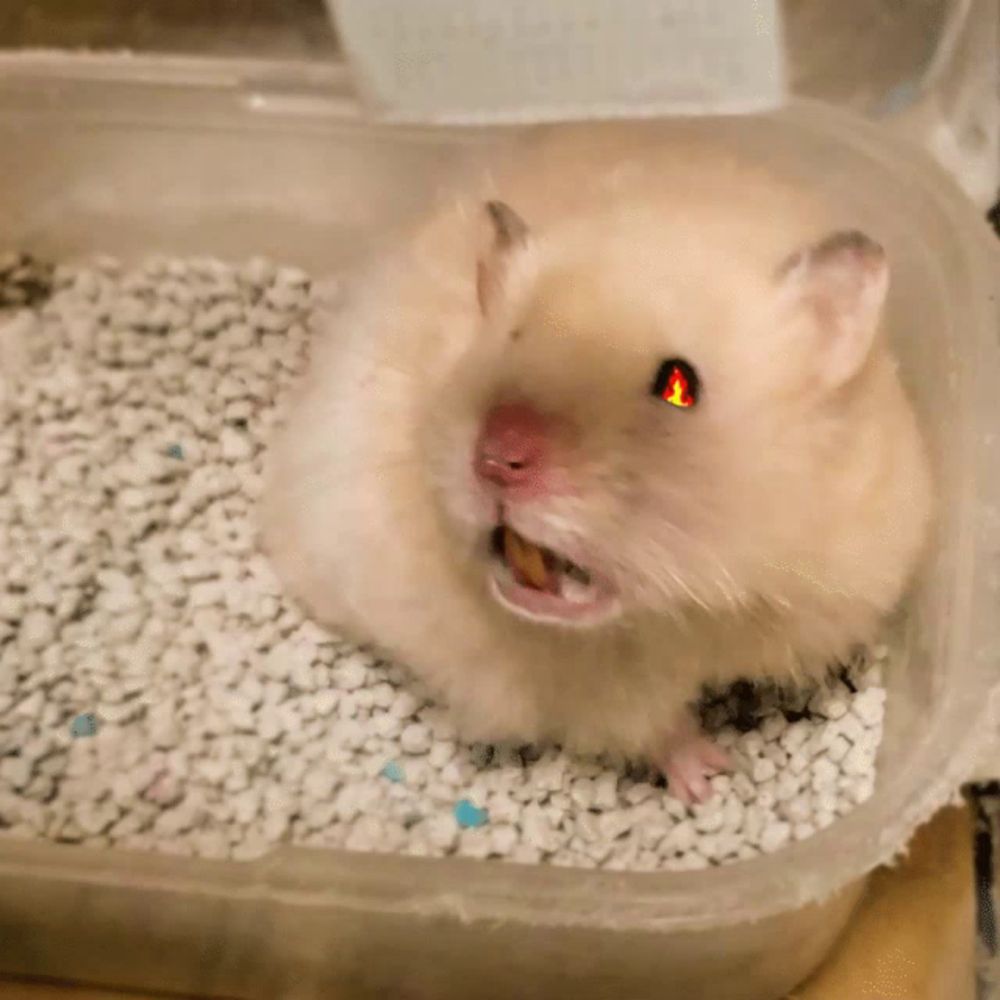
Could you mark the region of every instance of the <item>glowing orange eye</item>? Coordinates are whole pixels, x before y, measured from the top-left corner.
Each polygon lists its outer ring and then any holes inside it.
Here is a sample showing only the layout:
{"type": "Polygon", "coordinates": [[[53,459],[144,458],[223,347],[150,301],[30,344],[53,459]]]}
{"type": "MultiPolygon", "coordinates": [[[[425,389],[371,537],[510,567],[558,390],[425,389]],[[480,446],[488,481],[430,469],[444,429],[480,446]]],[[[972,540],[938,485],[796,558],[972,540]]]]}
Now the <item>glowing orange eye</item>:
{"type": "Polygon", "coordinates": [[[685,361],[675,358],[663,362],[658,369],[652,388],[653,395],[678,408],[691,408],[697,403],[700,388],[699,379],[693,368],[685,361]]]}

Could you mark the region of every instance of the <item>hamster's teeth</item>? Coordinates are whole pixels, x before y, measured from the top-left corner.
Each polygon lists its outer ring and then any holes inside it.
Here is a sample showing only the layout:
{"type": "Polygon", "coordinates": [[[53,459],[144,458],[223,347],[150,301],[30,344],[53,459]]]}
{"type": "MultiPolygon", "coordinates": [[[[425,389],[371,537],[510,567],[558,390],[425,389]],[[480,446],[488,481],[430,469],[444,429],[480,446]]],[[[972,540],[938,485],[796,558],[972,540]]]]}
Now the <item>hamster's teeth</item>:
{"type": "Polygon", "coordinates": [[[546,589],[549,581],[549,576],[542,551],[535,545],[521,538],[511,528],[506,528],[504,549],[506,558],[509,564],[523,576],[532,587],[541,590],[546,589]]]}
{"type": "Polygon", "coordinates": [[[562,576],[560,595],[568,601],[575,603],[585,603],[592,599],[592,589],[589,584],[584,584],[576,577],[567,573],[562,576]]]}

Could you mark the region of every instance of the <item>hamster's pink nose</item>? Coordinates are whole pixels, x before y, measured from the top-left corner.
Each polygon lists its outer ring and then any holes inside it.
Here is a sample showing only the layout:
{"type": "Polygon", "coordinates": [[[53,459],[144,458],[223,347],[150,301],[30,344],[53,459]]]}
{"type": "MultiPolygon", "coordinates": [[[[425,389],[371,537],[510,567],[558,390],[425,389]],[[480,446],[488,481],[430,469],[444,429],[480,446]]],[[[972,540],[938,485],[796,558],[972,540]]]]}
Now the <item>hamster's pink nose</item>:
{"type": "Polygon", "coordinates": [[[538,482],[546,450],[547,429],[545,420],[539,413],[525,403],[501,404],[489,412],[484,420],[474,459],[475,473],[483,480],[506,489],[529,486],[538,482]]]}

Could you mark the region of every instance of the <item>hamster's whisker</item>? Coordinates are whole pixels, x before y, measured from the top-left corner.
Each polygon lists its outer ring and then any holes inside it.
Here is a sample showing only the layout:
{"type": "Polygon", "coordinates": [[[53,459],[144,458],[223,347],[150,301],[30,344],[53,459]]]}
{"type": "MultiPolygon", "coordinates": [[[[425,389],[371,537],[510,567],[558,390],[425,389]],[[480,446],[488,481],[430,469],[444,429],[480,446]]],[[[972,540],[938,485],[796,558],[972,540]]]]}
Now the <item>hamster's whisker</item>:
{"type": "MultiPolygon", "coordinates": [[[[381,355],[372,357],[370,345],[366,343],[338,343],[337,348],[338,359],[360,356],[365,356],[371,359],[372,368],[380,374],[391,372],[409,381],[413,381],[418,376],[412,369],[408,369],[401,364],[386,358],[381,355]]],[[[310,374],[310,369],[308,365],[293,377],[293,384],[291,388],[297,388],[297,383],[303,379],[316,377],[310,374]]]]}
{"type": "MultiPolygon", "coordinates": [[[[322,472],[310,472],[298,479],[298,483],[304,488],[309,489],[319,485],[328,486],[339,486],[346,482],[352,473],[346,471],[341,475],[332,477],[322,472]]],[[[388,461],[384,459],[372,465],[371,470],[375,472],[390,471],[418,465],[415,455],[408,453],[395,456],[390,456],[388,461]]]]}

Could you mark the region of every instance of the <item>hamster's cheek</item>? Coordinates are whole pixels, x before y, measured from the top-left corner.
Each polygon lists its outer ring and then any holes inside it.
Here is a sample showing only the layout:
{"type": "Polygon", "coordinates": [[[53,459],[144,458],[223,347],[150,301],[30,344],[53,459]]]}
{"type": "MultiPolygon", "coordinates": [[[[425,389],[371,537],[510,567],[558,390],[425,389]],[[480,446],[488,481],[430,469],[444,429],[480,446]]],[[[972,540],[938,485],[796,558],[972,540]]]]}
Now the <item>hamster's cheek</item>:
{"type": "Polygon", "coordinates": [[[473,445],[471,433],[439,428],[437,433],[429,440],[424,459],[428,485],[434,501],[459,531],[467,536],[486,531],[496,520],[495,503],[490,500],[475,480],[471,458],[473,445]]]}
{"type": "Polygon", "coordinates": [[[473,483],[451,489],[438,491],[438,499],[447,517],[455,528],[470,539],[478,535],[484,535],[496,522],[496,504],[475,488],[473,483]]]}

